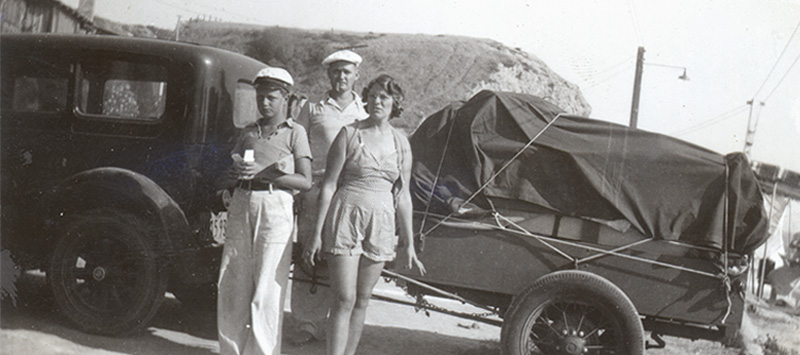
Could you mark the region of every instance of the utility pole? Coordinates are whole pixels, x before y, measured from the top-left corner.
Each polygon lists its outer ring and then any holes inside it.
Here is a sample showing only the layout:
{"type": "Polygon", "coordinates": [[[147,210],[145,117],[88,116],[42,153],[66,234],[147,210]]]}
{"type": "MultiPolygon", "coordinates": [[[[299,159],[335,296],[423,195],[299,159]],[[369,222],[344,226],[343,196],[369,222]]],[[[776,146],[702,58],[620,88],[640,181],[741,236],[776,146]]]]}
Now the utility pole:
{"type": "Polygon", "coordinates": [[[639,104],[640,96],[644,54],[645,50],[643,46],[638,47],[636,68],[634,82],[630,121],[629,127],[635,128],[637,127],[638,119],[639,104]]]}
{"type": "Polygon", "coordinates": [[[766,103],[760,100],[756,106],[754,98],[746,103],[751,106],[750,107],[747,130],[745,138],[745,143],[743,148],[743,152],[749,160],[751,157],[751,149],[754,142],[754,137],[756,130],[759,117],[761,110],[766,103]]]}
{"type": "Polygon", "coordinates": [[[177,15],[177,21],[175,33],[175,42],[180,41],[180,37],[181,21],[181,16],[179,15],[177,15]]]}

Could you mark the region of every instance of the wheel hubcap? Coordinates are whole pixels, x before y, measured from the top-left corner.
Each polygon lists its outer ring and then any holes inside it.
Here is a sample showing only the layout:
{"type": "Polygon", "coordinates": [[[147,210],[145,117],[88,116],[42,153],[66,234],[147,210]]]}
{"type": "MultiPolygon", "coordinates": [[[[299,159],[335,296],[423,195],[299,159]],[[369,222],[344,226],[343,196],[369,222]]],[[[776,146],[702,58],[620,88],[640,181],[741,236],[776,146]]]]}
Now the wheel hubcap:
{"type": "Polygon", "coordinates": [[[573,355],[577,355],[582,353],[585,345],[585,340],[579,336],[570,336],[564,338],[564,346],[563,348],[566,354],[573,355]]]}
{"type": "Polygon", "coordinates": [[[90,234],[78,240],[65,258],[69,270],[67,276],[69,280],[67,284],[69,301],[84,314],[105,314],[124,315],[139,298],[142,290],[146,285],[147,279],[143,276],[149,271],[146,257],[131,244],[127,244],[121,237],[111,236],[111,232],[101,231],[95,234],[90,234]]]}
{"type": "Polygon", "coordinates": [[[528,344],[525,346],[530,354],[547,354],[570,355],[595,354],[618,354],[619,344],[614,336],[608,337],[614,331],[605,314],[598,308],[592,305],[580,302],[554,302],[544,306],[538,314],[532,320],[529,330],[528,344]]]}
{"type": "Polygon", "coordinates": [[[105,268],[98,266],[93,269],[92,274],[94,280],[98,281],[102,281],[106,277],[107,273],[105,269],[105,268]]]}

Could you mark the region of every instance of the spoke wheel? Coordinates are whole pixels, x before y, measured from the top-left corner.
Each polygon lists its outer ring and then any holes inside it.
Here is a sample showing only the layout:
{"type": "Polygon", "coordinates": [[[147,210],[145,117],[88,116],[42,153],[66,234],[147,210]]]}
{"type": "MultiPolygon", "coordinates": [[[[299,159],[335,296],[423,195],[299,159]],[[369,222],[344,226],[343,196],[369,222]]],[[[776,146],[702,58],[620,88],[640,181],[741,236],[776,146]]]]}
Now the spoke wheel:
{"type": "Polygon", "coordinates": [[[153,247],[153,240],[145,224],[133,215],[111,210],[94,210],[73,216],[63,229],[63,233],[55,248],[48,273],[48,278],[56,300],[63,314],[83,331],[100,334],[114,335],[141,330],[155,314],[163,299],[169,275],[163,270],[153,247]]]}
{"type": "Polygon", "coordinates": [[[588,354],[593,355],[639,355],[644,353],[643,330],[642,325],[634,306],[621,290],[608,281],[594,274],[578,271],[563,271],[546,275],[515,298],[506,315],[501,333],[503,353],[507,355],[547,354],[566,355],[588,354]]]}

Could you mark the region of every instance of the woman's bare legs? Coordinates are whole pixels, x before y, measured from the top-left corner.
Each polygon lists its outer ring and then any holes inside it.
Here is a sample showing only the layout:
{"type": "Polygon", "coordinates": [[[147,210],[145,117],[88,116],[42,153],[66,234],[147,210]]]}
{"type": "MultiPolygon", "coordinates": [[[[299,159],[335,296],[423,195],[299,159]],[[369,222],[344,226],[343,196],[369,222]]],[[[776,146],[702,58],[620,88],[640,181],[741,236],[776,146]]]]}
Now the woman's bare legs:
{"type": "Polygon", "coordinates": [[[340,355],[344,353],[347,343],[351,316],[356,297],[356,289],[358,274],[358,268],[360,256],[328,256],[328,266],[331,283],[332,297],[328,323],[327,350],[327,355],[340,355]]]}
{"type": "Polygon", "coordinates": [[[380,277],[384,262],[377,262],[358,256],[329,256],[328,262],[331,280],[331,286],[333,297],[330,313],[327,355],[351,355],[355,354],[362,332],[368,304],[375,286],[380,277]]]}
{"type": "Polygon", "coordinates": [[[360,340],[365,320],[367,308],[375,286],[379,279],[385,262],[376,262],[364,257],[361,257],[358,274],[358,281],[356,293],[356,301],[351,315],[350,322],[349,335],[345,355],[354,355],[360,340]]]}

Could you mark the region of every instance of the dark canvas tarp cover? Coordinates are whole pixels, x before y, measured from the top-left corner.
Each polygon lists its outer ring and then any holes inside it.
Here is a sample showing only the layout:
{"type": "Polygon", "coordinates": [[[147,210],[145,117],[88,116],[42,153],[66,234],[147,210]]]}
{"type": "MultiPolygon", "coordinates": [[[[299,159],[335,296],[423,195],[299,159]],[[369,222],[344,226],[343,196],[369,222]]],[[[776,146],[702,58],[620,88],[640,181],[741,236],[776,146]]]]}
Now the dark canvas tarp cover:
{"type": "Polygon", "coordinates": [[[411,187],[416,209],[447,215],[453,211],[453,200],[462,202],[487,182],[486,188],[472,202],[483,208],[491,208],[486,200],[500,199],[520,201],[551,213],[597,220],[626,220],[646,237],[680,241],[721,249],[723,245],[723,223],[726,165],[729,190],[729,228],[733,237],[728,250],[744,254],[751,252],[764,241],[766,224],[762,197],[753,173],[745,157],[738,153],[725,156],[677,139],[598,120],[563,115],[494,179],[489,179],[563,110],[540,98],[523,94],[482,91],[465,103],[453,103],[425,120],[410,138],[414,160],[411,187]]]}

